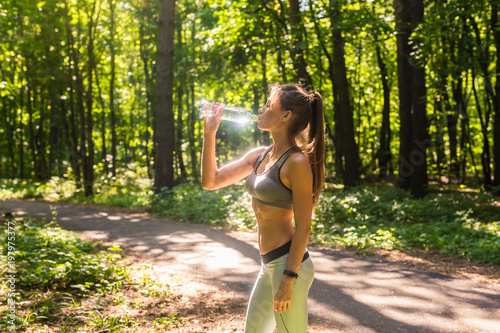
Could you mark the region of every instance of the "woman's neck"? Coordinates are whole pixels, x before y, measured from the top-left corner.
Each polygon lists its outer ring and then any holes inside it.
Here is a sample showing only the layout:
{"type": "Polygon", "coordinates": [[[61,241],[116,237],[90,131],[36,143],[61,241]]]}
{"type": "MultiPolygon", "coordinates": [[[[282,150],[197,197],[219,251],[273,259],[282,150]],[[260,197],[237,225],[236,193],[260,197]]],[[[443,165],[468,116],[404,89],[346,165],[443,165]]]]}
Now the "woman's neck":
{"type": "Polygon", "coordinates": [[[271,132],[271,135],[273,139],[274,145],[273,143],[273,148],[271,152],[271,157],[280,156],[288,150],[293,146],[288,139],[288,138],[285,131],[280,131],[282,132],[275,133],[271,132]]]}

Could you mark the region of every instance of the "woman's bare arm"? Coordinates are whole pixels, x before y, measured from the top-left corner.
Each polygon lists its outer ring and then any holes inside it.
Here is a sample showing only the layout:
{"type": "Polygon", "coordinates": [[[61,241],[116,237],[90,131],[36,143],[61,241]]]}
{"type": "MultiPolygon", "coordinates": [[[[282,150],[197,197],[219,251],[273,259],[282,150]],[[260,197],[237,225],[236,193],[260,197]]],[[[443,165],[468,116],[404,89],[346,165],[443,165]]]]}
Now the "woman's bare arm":
{"type": "MultiPolygon", "coordinates": [[[[295,230],[291,245],[287,263],[285,269],[298,273],[307,244],[309,235],[311,230],[311,222],[313,207],[312,186],[313,180],[312,171],[307,157],[302,154],[295,154],[290,157],[289,166],[289,178],[293,195],[293,205],[295,224],[295,230]]],[[[284,312],[290,309],[295,278],[284,275],[274,299],[274,310],[280,312],[284,312]]]]}
{"type": "Polygon", "coordinates": [[[204,137],[202,153],[201,173],[202,185],[202,189],[212,190],[227,186],[235,183],[249,175],[253,171],[253,166],[259,155],[263,152],[265,148],[257,148],[252,150],[245,154],[242,158],[219,169],[216,162],[215,149],[215,145],[216,133],[220,123],[219,115],[221,114],[219,110],[216,117],[206,117],[204,120],[204,137]]]}

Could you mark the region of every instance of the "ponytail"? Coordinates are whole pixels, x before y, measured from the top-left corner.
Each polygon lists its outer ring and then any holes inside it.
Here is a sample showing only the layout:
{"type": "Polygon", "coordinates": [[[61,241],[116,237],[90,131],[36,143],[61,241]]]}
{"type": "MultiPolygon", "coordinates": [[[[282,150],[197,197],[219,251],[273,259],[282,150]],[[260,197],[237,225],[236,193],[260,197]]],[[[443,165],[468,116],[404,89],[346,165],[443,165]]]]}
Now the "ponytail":
{"type": "Polygon", "coordinates": [[[324,124],[323,101],[322,96],[317,92],[315,92],[310,95],[311,102],[312,114],[309,126],[308,141],[308,157],[312,168],[313,178],[313,204],[316,205],[319,199],[325,179],[325,160],[324,162],[325,150],[324,139],[325,133],[324,124]]]}

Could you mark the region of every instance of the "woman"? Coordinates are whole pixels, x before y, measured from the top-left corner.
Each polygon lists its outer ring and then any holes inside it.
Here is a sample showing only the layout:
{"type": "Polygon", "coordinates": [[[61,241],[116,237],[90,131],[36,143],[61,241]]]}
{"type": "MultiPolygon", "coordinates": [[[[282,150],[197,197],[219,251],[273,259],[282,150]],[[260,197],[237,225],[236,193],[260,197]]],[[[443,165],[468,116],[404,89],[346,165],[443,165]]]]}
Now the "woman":
{"type": "Polygon", "coordinates": [[[252,207],[257,218],[260,253],[262,257],[262,265],[249,302],[246,319],[245,332],[271,333],[277,325],[279,332],[307,332],[307,296],[314,277],[314,267],[306,249],[308,238],[311,228],[311,218],[314,207],[319,197],[324,180],[324,136],[323,103],[321,95],[316,92],[309,94],[300,85],[273,85],[270,96],[265,106],[259,109],[258,128],[269,131],[273,139],[273,146],[253,149],[240,159],[221,168],[217,168],[215,156],[215,135],[220,123],[219,117],[222,111],[218,109],[216,117],[204,119],[204,139],[202,157],[202,188],[207,189],[217,189],[237,182],[248,176],[245,186],[252,197],[252,207]]]}

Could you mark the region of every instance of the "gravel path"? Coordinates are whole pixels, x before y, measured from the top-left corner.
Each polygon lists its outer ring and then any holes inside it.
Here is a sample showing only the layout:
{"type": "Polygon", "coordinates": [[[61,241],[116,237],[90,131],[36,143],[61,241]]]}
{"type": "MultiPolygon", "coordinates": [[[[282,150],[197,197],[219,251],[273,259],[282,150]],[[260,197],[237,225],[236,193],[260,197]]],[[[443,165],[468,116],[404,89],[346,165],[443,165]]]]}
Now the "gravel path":
{"type": "MultiPolygon", "coordinates": [[[[310,321],[328,327],[328,332],[500,332],[500,287],[432,273],[398,267],[371,259],[350,256],[330,250],[311,248],[310,252],[316,269],[315,279],[309,297],[310,321]]],[[[97,208],[41,202],[0,200],[0,209],[20,215],[31,213],[35,216],[51,219],[55,210],[60,225],[83,235],[87,238],[109,242],[143,253],[147,257],[159,259],[173,269],[201,276],[206,281],[218,286],[224,286],[248,298],[259,267],[260,261],[255,233],[222,231],[201,225],[178,223],[141,214],[127,214],[104,208],[97,208]]]]}

